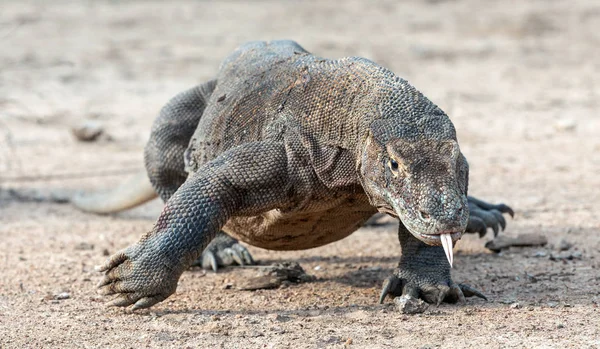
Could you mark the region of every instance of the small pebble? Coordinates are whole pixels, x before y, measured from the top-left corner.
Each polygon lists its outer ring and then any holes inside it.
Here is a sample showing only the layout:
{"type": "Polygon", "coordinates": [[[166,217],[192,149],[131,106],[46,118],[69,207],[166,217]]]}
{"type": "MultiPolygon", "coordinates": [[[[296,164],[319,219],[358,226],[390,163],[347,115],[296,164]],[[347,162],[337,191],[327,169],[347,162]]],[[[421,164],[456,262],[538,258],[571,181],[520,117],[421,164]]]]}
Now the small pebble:
{"type": "Polygon", "coordinates": [[[520,309],[521,307],[520,303],[516,302],[514,304],[513,302],[510,306],[511,309],[520,309]]]}
{"type": "Polygon", "coordinates": [[[564,239],[561,239],[558,245],[558,250],[561,251],[566,251],[573,247],[573,244],[569,242],[564,239]]]}
{"type": "Polygon", "coordinates": [[[75,250],[93,250],[94,248],[94,244],[92,244],[85,242],[81,242],[75,246],[75,250]]]}
{"type": "Polygon", "coordinates": [[[54,295],[54,299],[57,300],[63,300],[68,299],[70,298],[70,294],[66,292],[61,292],[61,293],[54,295]]]}
{"type": "Polygon", "coordinates": [[[556,121],[553,126],[557,131],[566,132],[574,131],[577,127],[577,124],[575,120],[571,119],[563,119],[556,121]]]}
{"type": "Polygon", "coordinates": [[[270,314],[268,317],[270,320],[280,322],[286,322],[290,320],[290,317],[278,314],[270,314]]]}
{"type": "Polygon", "coordinates": [[[87,142],[91,142],[97,140],[99,136],[103,134],[104,130],[101,124],[97,122],[88,120],[83,122],[83,123],[72,128],[71,131],[75,138],[80,141],[87,142]]]}
{"type": "Polygon", "coordinates": [[[429,305],[425,302],[423,300],[414,298],[407,295],[402,295],[404,296],[394,298],[394,302],[396,305],[397,310],[404,314],[412,314],[423,313],[427,309],[429,305]]]}

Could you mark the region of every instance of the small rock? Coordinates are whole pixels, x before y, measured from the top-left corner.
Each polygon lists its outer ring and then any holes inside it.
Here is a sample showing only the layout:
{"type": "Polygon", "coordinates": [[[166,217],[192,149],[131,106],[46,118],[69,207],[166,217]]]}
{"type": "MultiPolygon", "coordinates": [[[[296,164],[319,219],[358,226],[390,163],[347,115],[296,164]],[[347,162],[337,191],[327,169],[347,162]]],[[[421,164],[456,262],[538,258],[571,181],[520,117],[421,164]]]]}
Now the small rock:
{"type": "Polygon", "coordinates": [[[510,306],[511,309],[520,309],[521,307],[520,303],[516,302],[514,304],[513,302],[510,306]]]}
{"type": "Polygon", "coordinates": [[[285,322],[290,321],[290,317],[278,314],[270,314],[268,317],[270,320],[280,322],[285,322]]]}
{"type": "Polygon", "coordinates": [[[319,264],[317,267],[316,265],[313,269],[316,271],[318,271],[322,269],[322,268],[319,264]]]}
{"type": "Polygon", "coordinates": [[[553,261],[561,261],[574,260],[578,260],[582,259],[582,252],[580,251],[572,251],[574,252],[563,251],[563,252],[556,254],[552,253],[549,257],[549,259],[553,261]]]}
{"type": "Polygon", "coordinates": [[[548,301],[547,306],[551,308],[555,308],[559,305],[558,304],[557,302],[549,302],[548,301]]]}
{"type": "Polygon", "coordinates": [[[104,130],[101,124],[95,121],[88,120],[79,125],[72,128],[71,131],[77,140],[85,142],[91,142],[96,140],[99,136],[103,134],[104,130]]]}
{"type": "Polygon", "coordinates": [[[54,295],[54,299],[57,300],[63,300],[68,299],[70,298],[70,294],[67,292],[62,292],[58,294],[56,294],[54,295]]]}
{"type": "Polygon", "coordinates": [[[93,250],[94,248],[94,244],[91,244],[86,242],[82,242],[75,246],[75,250],[93,250]]]}
{"type": "Polygon", "coordinates": [[[494,240],[488,241],[485,245],[485,247],[495,252],[499,252],[512,246],[522,247],[533,246],[543,246],[547,244],[547,239],[545,236],[538,234],[521,234],[515,237],[503,235],[498,236],[494,240]]]}
{"type": "Polygon", "coordinates": [[[548,252],[544,250],[539,250],[541,251],[538,251],[532,256],[536,258],[546,257],[548,256],[548,252]]]}
{"type": "Polygon", "coordinates": [[[404,296],[394,298],[394,303],[396,304],[397,310],[404,314],[412,314],[423,313],[427,309],[429,305],[425,302],[423,300],[414,298],[407,295],[402,295],[404,296]]]}
{"type": "Polygon", "coordinates": [[[252,290],[276,288],[281,287],[285,282],[288,287],[292,282],[294,283],[309,282],[315,280],[314,276],[305,273],[304,269],[297,263],[291,262],[285,262],[283,263],[278,263],[268,266],[256,266],[260,271],[260,275],[250,278],[245,279],[239,283],[239,288],[243,290],[252,290]]]}
{"type": "Polygon", "coordinates": [[[561,239],[558,245],[558,250],[561,251],[566,251],[573,247],[573,244],[569,242],[564,239],[561,239]]]}
{"type": "Polygon", "coordinates": [[[558,323],[557,328],[560,329],[564,328],[564,325],[563,324],[559,324],[558,323]]]}
{"type": "Polygon", "coordinates": [[[577,125],[576,121],[572,119],[562,119],[557,121],[556,121],[553,126],[557,131],[566,132],[571,132],[575,130],[577,126],[577,125]]]}

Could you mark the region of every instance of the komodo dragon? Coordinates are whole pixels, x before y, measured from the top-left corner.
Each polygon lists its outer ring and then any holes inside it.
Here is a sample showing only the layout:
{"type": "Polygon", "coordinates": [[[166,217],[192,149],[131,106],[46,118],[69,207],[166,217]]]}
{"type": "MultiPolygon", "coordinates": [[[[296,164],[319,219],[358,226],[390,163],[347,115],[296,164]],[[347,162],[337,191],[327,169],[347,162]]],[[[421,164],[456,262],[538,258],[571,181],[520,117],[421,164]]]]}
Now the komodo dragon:
{"type": "MultiPolygon", "coordinates": [[[[224,60],[215,79],[177,95],[162,110],[153,127],[145,153],[147,173],[154,188],[166,204],[154,228],[136,243],[114,254],[100,269],[106,274],[98,286],[100,294],[117,296],[108,305],[147,308],[165,299],[175,292],[180,275],[196,260],[220,231],[254,246],[275,250],[299,250],[325,245],[348,236],[379,210],[400,219],[398,235],[402,252],[397,271],[385,281],[380,300],[405,294],[432,303],[465,301],[465,296],[485,296],[469,286],[454,283],[450,275],[453,245],[465,232],[485,234],[486,227],[492,227],[496,233],[505,223],[502,213],[513,213],[507,205],[492,205],[467,196],[468,165],[458,146],[454,127],[447,115],[406,81],[367,59],[353,57],[331,60],[314,56],[293,41],[248,42],[224,60]]],[[[109,196],[75,199],[76,205],[91,211],[110,212],[140,203],[154,196],[150,187],[126,185],[120,199],[109,196]]],[[[249,254],[233,239],[220,236],[238,251],[231,256],[250,262],[249,254]]]]}

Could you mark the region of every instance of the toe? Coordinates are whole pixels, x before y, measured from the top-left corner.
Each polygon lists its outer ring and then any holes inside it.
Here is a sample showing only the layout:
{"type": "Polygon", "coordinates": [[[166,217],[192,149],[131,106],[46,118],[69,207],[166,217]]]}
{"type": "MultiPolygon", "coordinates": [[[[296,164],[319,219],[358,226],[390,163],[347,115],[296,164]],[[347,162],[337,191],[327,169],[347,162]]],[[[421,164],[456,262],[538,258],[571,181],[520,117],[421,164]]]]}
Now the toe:
{"type": "Polygon", "coordinates": [[[492,229],[494,233],[494,236],[497,236],[499,232],[499,223],[495,214],[490,211],[486,211],[477,209],[471,212],[472,218],[476,217],[482,220],[487,227],[492,229]]]}
{"type": "Polygon", "coordinates": [[[113,255],[102,265],[98,267],[96,267],[97,271],[101,272],[105,272],[116,267],[122,263],[127,259],[127,257],[124,251],[121,251],[113,255]]]}
{"type": "Polygon", "coordinates": [[[471,216],[469,219],[468,226],[467,224],[466,232],[471,233],[477,233],[481,237],[485,236],[486,231],[487,227],[483,220],[475,216],[471,216]]]}
{"type": "Polygon", "coordinates": [[[205,251],[202,258],[202,268],[207,269],[211,269],[214,271],[212,272],[217,272],[218,268],[218,265],[216,257],[214,253],[210,251],[205,251]]]}
{"type": "Polygon", "coordinates": [[[504,231],[506,227],[506,221],[501,212],[495,209],[490,211],[495,217],[497,221],[501,227],[502,231],[504,231]]]}
{"type": "Polygon", "coordinates": [[[381,293],[380,294],[379,302],[381,305],[386,298],[389,294],[392,298],[397,297],[402,295],[403,282],[397,276],[393,275],[385,280],[383,284],[381,293]]]}
{"type": "Polygon", "coordinates": [[[111,307],[125,307],[135,303],[139,297],[134,294],[124,293],[126,294],[121,294],[116,298],[106,304],[106,306],[111,307]]]}
{"type": "Polygon", "coordinates": [[[450,287],[451,290],[448,295],[447,300],[448,302],[452,303],[456,303],[457,299],[461,304],[466,304],[466,299],[464,294],[461,289],[457,284],[453,283],[450,287]]]}
{"type": "Polygon", "coordinates": [[[250,265],[256,264],[255,263],[250,253],[247,249],[247,248],[240,244],[235,243],[231,248],[238,252],[241,256],[241,260],[245,263],[241,265],[247,264],[250,265]]]}
{"type": "Polygon", "coordinates": [[[436,304],[436,306],[438,306],[446,299],[450,292],[451,288],[447,286],[443,285],[442,285],[438,287],[438,294],[436,304]]]}
{"type": "Polygon", "coordinates": [[[223,251],[226,253],[239,265],[244,266],[244,261],[240,253],[236,250],[232,248],[227,248],[223,251]]]}
{"type": "Polygon", "coordinates": [[[497,204],[499,205],[495,205],[494,209],[495,209],[502,213],[507,213],[512,217],[510,218],[514,218],[514,212],[512,208],[504,204],[497,204]]]}
{"type": "Polygon", "coordinates": [[[132,308],[132,310],[147,308],[148,308],[162,301],[167,298],[166,296],[162,295],[153,295],[155,296],[150,296],[144,297],[140,299],[136,302],[132,308]]]}
{"type": "Polygon", "coordinates": [[[120,281],[115,281],[110,283],[109,283],[101,287],[99,287],[97,292],[102,295],[110,295],[117,294],[126,293],[131,291],[126,286],[124,282],[120,281]]]}
{"type": "Polygon", "coordinates": [[[464,295],[464,296],[469,297],[475,296],[483,299],[487,301],[487,297],[482,293],[476,289],[468,285],[464,284],[458,284],[458,286],[461,290],[464,295]]]}

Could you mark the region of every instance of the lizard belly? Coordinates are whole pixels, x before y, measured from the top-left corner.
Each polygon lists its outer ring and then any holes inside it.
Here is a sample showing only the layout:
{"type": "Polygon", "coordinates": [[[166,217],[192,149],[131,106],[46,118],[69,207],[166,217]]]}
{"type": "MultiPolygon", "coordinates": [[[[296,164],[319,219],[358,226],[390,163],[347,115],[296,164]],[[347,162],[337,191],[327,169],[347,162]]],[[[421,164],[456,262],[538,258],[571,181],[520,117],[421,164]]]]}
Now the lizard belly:
{"type": "Polygon", "coordinates": [[[231,218],[223,228],[226,233],[242,241],[254,246],[272,250],[297,250],[318,247],[344,238],[360,228],[363,223],[376,212],[370,205],[358,208],[336,207],[318,212],[297,212],[283,213],[278,210],[272,210],[257,216],[240,216],[231,218]]]}

